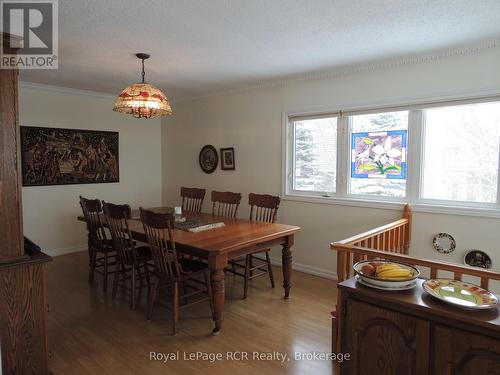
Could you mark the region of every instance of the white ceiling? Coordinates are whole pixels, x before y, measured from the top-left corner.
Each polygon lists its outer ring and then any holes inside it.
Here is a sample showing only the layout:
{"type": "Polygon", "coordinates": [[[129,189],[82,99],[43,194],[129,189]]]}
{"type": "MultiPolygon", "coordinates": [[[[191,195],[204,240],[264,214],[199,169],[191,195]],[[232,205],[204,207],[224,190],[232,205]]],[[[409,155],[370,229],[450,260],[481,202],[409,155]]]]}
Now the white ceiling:
{"type": "Polygon", "coordinates": [[[146,80],[161,88],[172,101],[255,85],[265,81],[289,79],[309,73],[344,68],[350,64],[360,64],[474,44],[482,41],[500,39],[500,0],[99,0],[59,0],[59,69],[55,71],[40,70],[22,71],[20,78],[24,81],[117,94],[125,86],[139,79],[140,61],[133,56],[137,52],[151,53],[152,58],[146,62],[146,80]]]}

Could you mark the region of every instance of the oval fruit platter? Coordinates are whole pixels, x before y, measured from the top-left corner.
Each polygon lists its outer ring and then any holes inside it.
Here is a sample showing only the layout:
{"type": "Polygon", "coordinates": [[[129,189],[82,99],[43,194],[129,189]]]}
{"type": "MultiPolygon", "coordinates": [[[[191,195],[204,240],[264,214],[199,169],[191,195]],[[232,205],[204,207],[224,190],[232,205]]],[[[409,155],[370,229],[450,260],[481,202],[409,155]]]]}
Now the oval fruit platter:
{"type": "Polygon", "coordinates": [[[364,260],[353,265],[353,269],[357,275],[356,278],[361,284],[378,289],[395,291],[413,289],[416,285],[416,280],[420,274],[420,271],[415,267],[411,265],[393,261],[378,260],[374,261],[364,260]]]}
{"type": "Polygon", "coordinates": [[[498,298],[492,293],[476,285],[470,283],[449,279],[431,279],[425,281],[422,286],[427,293],[433,297],[445,302],[465,309],[478,310],[494,308],[498,303],[498,298]]]}

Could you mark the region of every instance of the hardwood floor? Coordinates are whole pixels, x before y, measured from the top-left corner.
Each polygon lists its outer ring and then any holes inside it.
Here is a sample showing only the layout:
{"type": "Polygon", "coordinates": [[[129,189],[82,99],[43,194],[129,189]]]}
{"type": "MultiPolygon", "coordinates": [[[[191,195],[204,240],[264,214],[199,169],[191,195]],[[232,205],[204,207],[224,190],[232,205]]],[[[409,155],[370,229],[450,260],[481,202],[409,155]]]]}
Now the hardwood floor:
{"type": "Polygon", "coordinates": [[[55,257],[49,268],[49,344],[51,351],[50,365],[54,375],[107,374],[201,374],[333,374],[332,363],[328,361],[298,361],[294,359],[294,352],[330,352],[331,328],[329,313],[336,301],[335,282],[293,271],[293,284],[290,301],[283,300],[281,269],[276,269],[277,289],[270,289],[268,280],[264,278],[253,279],[247,300],[242,300],[242,279],[228,274],[226,278],[226,309],[223,330],[218,337],[210,335],[213,324],[208,303],[196,305],[181,311],[178,336],[171,336],[172,327],[169,310],[162,306],[156,306],[152,322],[145,319],[145,301],[141,302],[136,312],[129,309],[129,301],[119,295],[115,301],[111,301],[110,294],[104,298],[99,277],[92,286],[87,283],[87,252],[55,257]],[[224,359],[213,362],[187,360],[183,358],[184,353],[195,356],[196,352],[219,353],[224,359]],[[290,360],[282,363],[278,360],[252,360],[253,352],[264,353],[278,352],[287,354],[290,360]],[[164,362],[150,360],[150,352],[161,353],[179,353],[179,360],[164,362]],[[250,359],[239,361],[226,359],[227,352],[247,352],[250,359]]]}

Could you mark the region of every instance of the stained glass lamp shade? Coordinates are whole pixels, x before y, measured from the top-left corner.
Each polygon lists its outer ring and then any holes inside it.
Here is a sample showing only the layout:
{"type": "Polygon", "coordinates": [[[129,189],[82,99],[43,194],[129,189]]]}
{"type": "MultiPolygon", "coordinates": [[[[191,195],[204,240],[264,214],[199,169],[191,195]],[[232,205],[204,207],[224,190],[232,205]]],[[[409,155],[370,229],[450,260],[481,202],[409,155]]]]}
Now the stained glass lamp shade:
{"type": "Polygon", "coordinates": [[[133,84],[123,89],[117,99],[113,109],[114,111],[132,115],[137,118],[150,118],[159,115],[168,115],[172,114],[172,110],[168,101],[164,93],[154,86],[144,81],[145,74],[144,69],[144,60],[150,57],[146,54],[136,54],[136,56],[142,60],[142,82],[133,84]]]}

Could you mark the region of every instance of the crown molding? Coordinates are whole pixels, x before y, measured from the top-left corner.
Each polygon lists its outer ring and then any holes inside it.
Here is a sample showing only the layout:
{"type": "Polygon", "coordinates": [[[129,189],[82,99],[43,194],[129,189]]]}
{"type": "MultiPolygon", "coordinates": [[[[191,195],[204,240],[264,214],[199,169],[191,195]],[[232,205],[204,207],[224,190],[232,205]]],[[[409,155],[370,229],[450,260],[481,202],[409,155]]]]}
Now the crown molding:
{"type": "Polygon", "coordinates": [[[116,95],[111,94],[109,93],[78,89],[66,87],[35,83],[26,81],[19,81],[19,87],[22,88],[31,89],[61,93],[65,94],[78,95],[88,96],[96,98],[116,99],[116,95]]]}
{"type": "Polygon", "coordinates": [[[332,79],[367,72],[395,69],[400,67],[437,62],[451,57],[473,55],[500,47],[500,39],[493,39],[477,43],[436,51],[431,53],[419,54],[375,61],[367,63],[363,63],[340,66],[336,68],[320,71],[306,73],[289,77],[284,79],[272,80],[261,80],[252,85],[246,87],[224,90],[204,95],[181,98],[177,100],[173,100],[172,104],[180,103],[229,94],[233,94],[265,88],[276,87],[281,87],[301,82],[332,79]]]}
{"type": "MultiPolygon", "coordinates": [[[[493,39],[478,43],[436,51],[424,54],[418,54],[357,64],[345,65],[326,70],[306,73],[292,76],[280,79],[259,80],[254,84],[243,87],[218,91],[204,95],[192,96],[170,100],[171,104],[175,104],[224,95],[240,93],[264,88],[281,87],[301,82],[325,80],[363,73],[400,68],[400,67],[432,63],[458,56],[468,56],[495,49],[500,47],[500,39],[493,39]]],[[[24,88],[42,90],[75,95],[82,95],[97,98],[115,99],[116,95],[109,93],[71,88],[24,81],[19,81],[19,87],[24,88]]]]}

